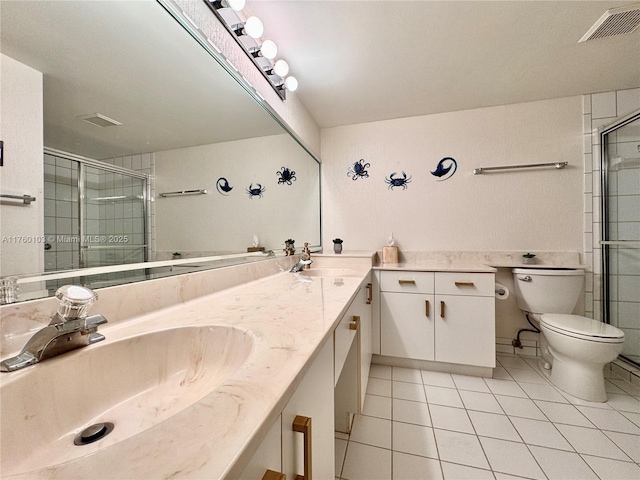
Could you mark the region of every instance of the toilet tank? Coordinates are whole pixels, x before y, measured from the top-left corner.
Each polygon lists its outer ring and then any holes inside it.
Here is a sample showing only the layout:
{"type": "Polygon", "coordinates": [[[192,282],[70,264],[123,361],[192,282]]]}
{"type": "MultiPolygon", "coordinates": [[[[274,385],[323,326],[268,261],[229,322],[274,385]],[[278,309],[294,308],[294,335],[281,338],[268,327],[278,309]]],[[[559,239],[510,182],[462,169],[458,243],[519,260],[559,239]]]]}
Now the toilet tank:
{"type": "Polygon", "coordinates": [[[548,269],[516,268],[512,270],[514,278],[515,290],[518,307],[522,310],[533,313],[559,313],[569,314],[573,312],[581,293],[584,280],[584,270],[566,269],[548,269]]]}

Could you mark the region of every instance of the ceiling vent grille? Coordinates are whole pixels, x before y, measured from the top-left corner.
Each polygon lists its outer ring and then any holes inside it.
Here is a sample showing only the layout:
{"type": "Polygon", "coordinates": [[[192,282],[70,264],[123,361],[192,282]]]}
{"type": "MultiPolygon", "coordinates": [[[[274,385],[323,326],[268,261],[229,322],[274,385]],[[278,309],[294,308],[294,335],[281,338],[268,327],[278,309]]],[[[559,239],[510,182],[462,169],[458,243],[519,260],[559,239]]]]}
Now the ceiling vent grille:
{"type": "Polygon", "coordinates": [[[633,4],[635,5],[607,10],[602,16],[589,30],[580,40],[579,43],[591,40],[603,38],[625,34],[633,32],[640,24],[640,4],[633,4]]]}
{"type": "Polygon", "coordinates": [[[90,114],[86,115],[78,116],[78,118],[97,126],[102,127],[119,126],[123,124],[115,120],[99,113],[90,114]]]}

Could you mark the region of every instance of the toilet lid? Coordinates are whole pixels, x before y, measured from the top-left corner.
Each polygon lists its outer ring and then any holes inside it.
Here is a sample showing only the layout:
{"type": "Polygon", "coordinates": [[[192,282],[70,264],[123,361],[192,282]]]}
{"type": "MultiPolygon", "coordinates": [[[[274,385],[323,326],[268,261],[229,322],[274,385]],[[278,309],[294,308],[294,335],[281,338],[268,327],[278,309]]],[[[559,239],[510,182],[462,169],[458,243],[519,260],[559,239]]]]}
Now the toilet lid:
{"type": "Polygon", "coordinates": [[[575,337],[601,341],[616,342],[620,342],[624,340],[624,332],[614,326],[582,316],[563,314],[543,314],[540,318],[540,323],[546,327],[559,333],[575,337]]]}

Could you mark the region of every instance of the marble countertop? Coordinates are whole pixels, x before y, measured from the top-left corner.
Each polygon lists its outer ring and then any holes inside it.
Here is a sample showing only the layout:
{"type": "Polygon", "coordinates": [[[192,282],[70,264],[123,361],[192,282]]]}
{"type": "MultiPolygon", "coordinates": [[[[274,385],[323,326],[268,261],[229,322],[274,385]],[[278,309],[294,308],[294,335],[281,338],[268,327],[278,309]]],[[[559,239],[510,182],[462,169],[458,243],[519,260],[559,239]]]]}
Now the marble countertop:
{"type": "MultiPolygon", "coordinates": [[[[104,344],[148,332],[183,326],[206,325],[229,325],[244,331],[251,336],[254,343],[252,352],[244,364],[215,390],[172,417],[136,435],[77,459],[60,458],[60,464],[48,468],[3,478],[21,479],[48,478],[64,479],[77,478],[159,479],[164,478],[237,478],[296,389],[324,342],[330,338],[337,323],[369,273],[369,268],[360,268],[361,276],[343,277],[339,283],[328,277],[305,277],[289,273],[280,273],[137,317],[129,321],[105,326],[100,330],[107,338],[104,344]]],[[[27,375],[27,369],[4,375],[27,375]]]]}
{"type": "Polygon", "coordinates": [[[383,264],[372,267],[377,270],[406,271],[445,272],[443,271],[456,272],[491,273],[495,273],[498,269],[481,263],[469,262],[448,262],[421,261],[417,262],[410,262],[394,264],[383,264]]]}

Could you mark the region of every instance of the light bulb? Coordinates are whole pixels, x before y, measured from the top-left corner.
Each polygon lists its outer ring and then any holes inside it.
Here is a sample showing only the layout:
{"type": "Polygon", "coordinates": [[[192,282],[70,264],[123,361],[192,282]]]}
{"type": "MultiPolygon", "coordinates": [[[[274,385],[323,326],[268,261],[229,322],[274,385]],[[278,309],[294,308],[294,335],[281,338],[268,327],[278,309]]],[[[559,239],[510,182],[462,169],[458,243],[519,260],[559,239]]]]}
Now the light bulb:
{"type": "Polygon", "coordinates": [[[296,78],[292,76],[288,76],[285,80],[285,88],[291,92],[295,91],[298,87],[298,82],[296,78]]]}
{"type": "Polygon", "coordinates": [[[245,4],[245,0],[227,0],[228,7],[237,12],[241,11],[244,8],[245,4]]]}
{"type": "Polygon", "coordinates": [[[262,21],[258,17],[252,16],[247,19],[247,20],[244,26],[244,31],[245,29],[246,34],[255,39],[260,38],[264,32],[264,27],[262,21]]]}
{"type": "Polygon", "coordinates": [[[274,67],[273,72],[282,77],[284,77],[288,74],[289,70],[289,66],[287,62],[286,61],[281,59],[281,60],[276,61],[274,67]]]}
{"type": "Polygon", "coordinates": [[[272,59],[276,57],[277,53],[277,46],[274,41],[269,40],[265,40],[262,44],[260,49],[262,56],[268,59],[272,59]]]}

